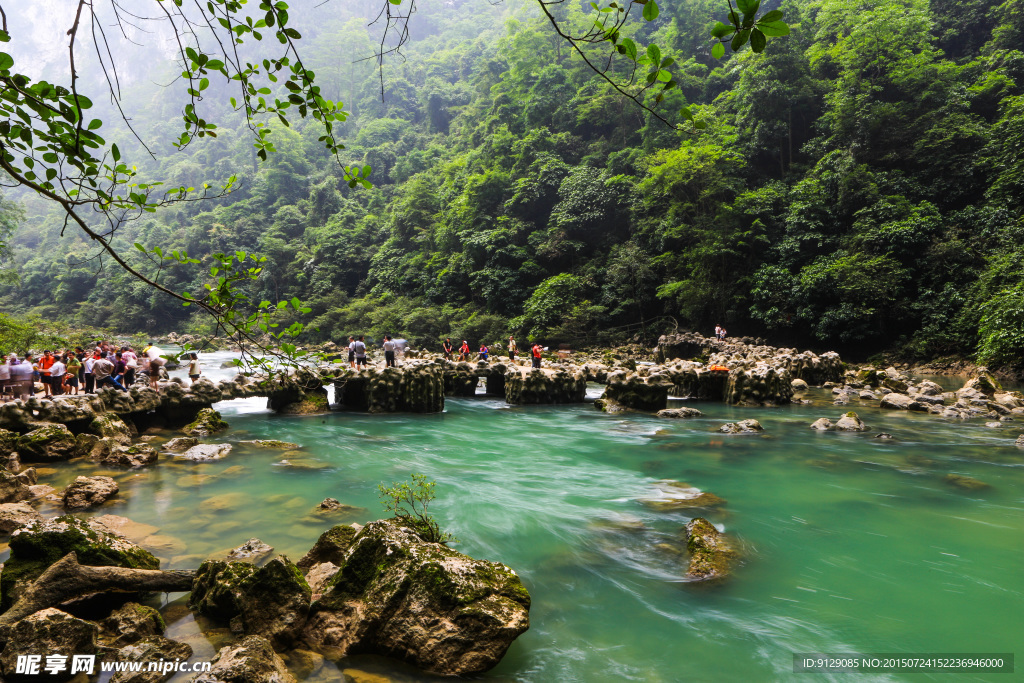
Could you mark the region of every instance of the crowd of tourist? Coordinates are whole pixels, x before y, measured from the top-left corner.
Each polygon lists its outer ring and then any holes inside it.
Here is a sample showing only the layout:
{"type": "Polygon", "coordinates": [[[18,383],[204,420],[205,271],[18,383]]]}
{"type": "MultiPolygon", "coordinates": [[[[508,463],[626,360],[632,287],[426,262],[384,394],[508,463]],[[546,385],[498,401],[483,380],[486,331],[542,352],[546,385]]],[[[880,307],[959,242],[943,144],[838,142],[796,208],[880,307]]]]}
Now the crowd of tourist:
{"type": "MultiPolygon", "coordinates": [[[[36,395],[36,384],[42,384],[42,398],[47,399],[54,396],[93,393],[107,386],[127,392],[129,388],[144,376],[152,388],[159,392],[159,379],[166,374],[165,366],[167,362],[161,349],[150,343],[138,353],[131,345],[117,347],[106,341],[97,341],[89,352],[81,347],[53,352],[48,350],[38,357],[29,352],[20,357],[16,354],[0,354],[0,397],[24,399],[36,395]]],[[[201,369],[196,353],[190,353],[188,372],[193,383],[200,377],[201,369]]]]}

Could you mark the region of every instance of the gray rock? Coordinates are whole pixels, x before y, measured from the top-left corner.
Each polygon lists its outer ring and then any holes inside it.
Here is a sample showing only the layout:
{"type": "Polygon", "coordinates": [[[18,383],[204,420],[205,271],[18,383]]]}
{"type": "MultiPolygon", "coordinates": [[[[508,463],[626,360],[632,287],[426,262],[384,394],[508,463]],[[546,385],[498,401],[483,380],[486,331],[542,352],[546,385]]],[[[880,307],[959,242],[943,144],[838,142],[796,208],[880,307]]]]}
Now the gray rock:
{"type": "Polygon", "coordinates": [[[232,449],[231,444],[198,444],[175,456],[180,458],[203,461],[220,459],[227,455],[232,449]]]}
{"type": "Polygon", "coordinates": [[[807,382],[800,378],[792,379],[791,385],[794,391],[804,391],[808,390],[809,386],[807,382]]]}
{"type": "Polygon", "coordinates": [[[868,429],[867,425],[862,421],[856,413],[851,411],[842,416],[835,424],[836,431],[853,431],[857,432],[864,431],[868,429]]]}
{"type": "Polygon", "coordinates": [[[925,412],[927,409],[925,405],[904,394],[893,392],[884,396],[879,404],[881,408],[901,410],[918,411],[925,412]]]}
{"type": "Polygon", "coordinates": [[[317,564],[328,562],[338,565],[344,562],[348,551],[358,530],[354,525],[337,525],[322,534],[312,548],[296,563],[300,569],[306,570],[317,564]]]}
{"type": "Polygon", "coordinates": [[[666,418],[681,418],[698,417],[703,415],[703,413],[695,408],[685,407],[681,408],[664,409],[657,412],[656,416],[666,418]]]}
{"type": "Polygon", "coordinates": [[[722,433],[730,433],[734,434],[741,433],[753,433],[762,432],[763,428],[757,420],[750,419],[732,423],[728,423],[720,427],[718,431],[722,433]]]}
{"type": "Polygon", "coordinates": [[[4,469],[0,469],[0,503],[15,503],[26,500],[30,500],[34,497],[30,488],[34,484],[29,481],[30,477],[14,474],[4,469]]]}
{"type": "Polygon", "coordinates": [[[158,460],[159,454],[153,446],[147,443],[141,443],[128,446],[115,446],[105,455],[101,458],[101,462],[107,466],[133,468],[151,464],[158,460]]]}
{"type": "Polygon", "coordinates": [[[95,476],[91,477],[79,476],[74,482],[64,489],[61,496],[63,507],[68,510],[83,510],[100,505],[117,494],[119,490],[119,486],[115,480],[107,476],[95,476]]]}
{"type": "Polygon", "coordinates": [[[1002,428],[1002,423],[997,421],[992,421],[990,422],[986,422],[985,425],[987,428],[998,429],[1002,428]]]}
{"type": "Polygon", "coordinates": [[[210,408],[203,408],[199,412],[195,420],[182,430],[186,436],[201,437],[207,437],[226,429],[230,426],[221,419],[220,413],[210,408]]]}
{"type": "Polygon", "coordinates": [[[263,542],[257,538],[251,538],[240,546],[230,551],[227,555],[228,560],[238,560],[257,561],[273,552],[273,547],[263,542]]]}
{"type": "Polygon", "coordinates": [[[192,437],[176,437],[163,444],[163,449],[167,451],[177,453],[186,451],[199,443],[198,438],[192,437]]]}
{"type": "Polygon", "coordinates": [[[285,663],[274,650],[269,640],[260,636],[248,636],[238,643],[221,648],[218,652],[210,671],[201,673],[191,679],[191,683],[295,683],[296,679],[287,669],[285,663]]]}
{"type": "Polygon", "coordinates": [[[1024,448],[1024,434],[1021,434],[1016,440],[1014,445],[1018,447],[1019,448],[1024,448]]]}
{"type": "Polygon", "coordinates": [[[26,503],[20,502],[8,503],[0,504],[0,534],[9,535],[17,529],[35,522],[41,520],[41,516],[31,506],[26,503]]]}
{"type": "MultiPolygon", "coordinates": [[[[160,660],[170,661],[177,660],[186,660],[192,656],[194,650],[187,644],[174,641],[158,635],[153,635],[118,650],[115,657],[115,661],[138,662],[144,663],[144,668],[148,668],[148,663],[160,660]]],[[[174,672],[163,673],[143,670],[138,672],[116,672],[109,683],[162,683],[168,680],[173,676],[174,672]]]]}
{"type": "Polygon", "coordinates": [[[90,432],[102,438],[111,438],[123,445],[131,445],[132,435],[128,425],[118,416],[110,413],[99,414],[89,425],[90,432]]]}
{"type": "Polygon", "coordinates": [[[50,462],[70,459],[82,455],[76,438],[64,424],[52,424],[32,431],[18,438],[17,449],[22,462],[50,462]]]}
{"type": "Polygon", "coordinates": [[[151,636],[158,636],[163,634],[166,627],[164,620],[158,611],[152,607],[133,602],[128,602],[115,611],[102,622],[101,636],[106,643],[113,647],[121,647],[132,644],[151,636]]]}
{"type": "Polygon", "coordinates": [[[93,623],[76,618],[56,608],[46,608],[14,623],[7,632],[6,644],[0,656],[0,662],[5,681],[35,681],[43,678],[48,681],[66,681],[72,678],[69,665],[64,671],[53,674],[43,673],[38,676],[29,676],[15,673],[19,655],[43,655],[45,660],[45,655],[63,655],[70,660],[73,655],[94,655],[97,651],[97,626],[93,623]]]}
{"type": "Polygon", "coordinates": [[[810,425],[810,428],[817,431],[835,431],[835,426],[830,419],[826,418],[820,418],[810,425]]]}

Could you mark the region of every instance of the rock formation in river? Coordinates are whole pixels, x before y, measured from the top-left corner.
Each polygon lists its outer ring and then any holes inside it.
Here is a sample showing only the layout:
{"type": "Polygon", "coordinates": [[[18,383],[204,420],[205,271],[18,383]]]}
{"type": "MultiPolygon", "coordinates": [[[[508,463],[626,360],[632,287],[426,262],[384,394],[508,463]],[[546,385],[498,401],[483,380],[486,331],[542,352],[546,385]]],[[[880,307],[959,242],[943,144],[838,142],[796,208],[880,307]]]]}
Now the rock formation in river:
{"type": "Polygon", "coordinates": [[[508,365],[504,377],[505,401],[513,405],[538,404],[563,404],[584,402],[586,393],[586,377],[577,367],[563,367],[534,369],[516,365],[508,365]]]}
{"type": "Polygon", "coordinates": [[[736,559],[736,551],[730,539],[715,528],[712,524],[702,517],[696,517],[685,526],[685,533],[690,559],[686,578],[695,581],[706,581],[724,578],[728,576],[736,559]]]}

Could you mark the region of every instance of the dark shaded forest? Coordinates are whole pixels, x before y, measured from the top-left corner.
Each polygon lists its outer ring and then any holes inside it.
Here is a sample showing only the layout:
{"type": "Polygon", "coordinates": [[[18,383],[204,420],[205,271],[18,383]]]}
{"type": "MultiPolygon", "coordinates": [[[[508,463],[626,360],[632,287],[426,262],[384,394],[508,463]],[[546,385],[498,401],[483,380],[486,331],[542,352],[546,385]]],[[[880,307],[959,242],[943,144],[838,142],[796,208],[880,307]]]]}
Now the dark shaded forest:
{"type": "MultiPolygon", "coordinates": [[[[735,335],[762,335],[779,344],[831,347],[863,358],[884,351],[909,360],[959,355],[1006,367],[1024,360],[1024,61],[1024,1],[883,0],[860,2],[787,0],[779,5],[794,31],[757,55],[748,49],[719,60],[711,58],[710,28],[725,12],[720,0],[666,2],[657,21],[628,25],[637,42],[659,41],[675,60],[677,84],[659,108],[673,123],[685,104],[708,128],[668,127],[616,92],[569,50],[531,3],[420,2],[403,56],[386,60],[382,71],[362,58],[374,50],[360,3],[336,3],[294,14],[308,60],[325,95],[345,102],[350,117],[341,125],[345,162],[372,165],[372,189],[349,189],[336,162],[322,147],[316,121],[272,128],[276,154],[259,164],[241,118],[224,103],[219,137],[177,152],[172,146],[182,104],[151,80],[134,84],[135,128],[158,141],[146,172],[170,183],[198,186],[239,174],[238,190],[223,199],[174,207],[126,227],[117,242],[151,276],[177,289],[200,290],[210,267],[149,264],[131,245],[187,250],[195,259],[239,249],[268,257],[251,295],[256,301],[299,298],[313,311],[305,317],[310,341],[386,333],[433,345],[446,335],[492,344],[512,332],[547,343],[608,344],[656,334],[673,325],[709,332],[718,322],[735,335]]],[[[208,322],[126,274],[68,230],[57,212],[37,198],[9,194],[0,208],[5,226],[19,224],[10,240],[12,271],[0,289],[2,310],[131,332],[210,331],[208,322]]],[[[580,8],[567,8],[565,22],[587,22],[580,8]]],[[[123,148],[146,158],[122,130],[123,148]]]]}

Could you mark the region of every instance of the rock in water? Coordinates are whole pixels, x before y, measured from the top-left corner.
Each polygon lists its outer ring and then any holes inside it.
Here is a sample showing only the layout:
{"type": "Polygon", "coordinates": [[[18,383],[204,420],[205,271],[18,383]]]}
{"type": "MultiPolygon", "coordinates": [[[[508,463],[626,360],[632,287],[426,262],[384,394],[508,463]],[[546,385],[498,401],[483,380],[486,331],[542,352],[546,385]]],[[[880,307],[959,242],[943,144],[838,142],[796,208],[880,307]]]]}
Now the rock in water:
{"type": "Polygon", "coordinates": [[[700,490],[685,483],[667,479],[654,482],[655,493],[638,499],[642,504],[659,511],[672,511],[699,508],[708,508],[724,506],[727,502],[714,494],[700,490]]]}
{"type": "Polygon", "coordinates": [[[143,662],[144,666],[142,671],[134,672],[123,671],[116,672],[109,683],[162,683],[170,678],[174,673],[147,672],[149,662],[154,662],[158,660],[186,660],[192,656],[193,652],[191,646],[156,635],[147,637],[136,643],[121,648],[116,654],[115,661],[134,662],[143,662]]]}
{"type": "Polygon", "coordinates": [[[656,416],[666,418],[681,418],[698,417],[703,415],[703,413],[695,408],[684,407],[682,408],[664,409],[657,412],[656,416]]]}
{"type": "Polygon", "coordinates": [[[127,424],[117,415],[107,413],[103,413],[94,418],[89,426],[89,430],[94,434],[104,438],[111,438],[123,445],[130,445],[132,437],[131,431],[127,424]]]}
{"type": "Polygon", "coordinates": [[[810,425],[810,429],[818,431],[834,431],[836,428],[830,419],[826,418],[820,418],[810,425]]]}
{"type": "Polygon", "coordinates": [[[240,445],[245,445],[256,448],[268,449],[295,450],[302,447],[298,444],[276,440],[248,440],[239,442],[240,445]]]}
{"type": "Polygon", "coordinates": [[[990,488],[990,485],[986,483],[971,477],[951,473],[946,475],[944,479],[947,483],[962,490],[973,491],[981,490],[990,488]]]}
{"type": "Polygon", "coordinates": [[[79,563],[85,565],[153,569],[159,569],[159,560],[149,552],[125,539],[115,535],[100,522],[62,515],[54,519],[37,522],[20,528],[13,533],[10,540],[11,555],[0,574],[0,610],[7,610],[21,591],[47,568],[70,552],[76,552],[79,563]]]}
{"type": "Polygon", "coordinates": [[[22,501],[28,500],[34,497],[30,489],[34,482],[29,481],[27,477],[22,474],[16,475],[4,469],[0,468],[0,503],[16,503],[22,501]]]}
{"type": "Polygon", "coordinates": [[[1024,448],[1024,434],[1023,434],[1019,436],[1015,442],[1015,446],[1019,448],[1024,448]]]}
{"type": "Polygon", "coordinates": [[[188,606],[198,613],[211,618],[231,623],[247,634],[264,636],[271,642],[275,649],[285,649],[293,643],[305,624],[309,613],[311,590],[297,567],[285,558],[276,558],[260,568],[246,562],[209,560],[203,563],[197,572],[188,606]]]}
{"type": "Polygon", "coordinates": [[[904,394],[892,392],[887,394],[881,399],[880,408],[916,411],[927,411],[926,405],[904,394]]]}
{"type": "Polygon", "coordinates": [[[238,643],[221,648],[209,672],[204,672],[191,679],[191,683],[295,683],[296,679],[287,669],[285,663],[277,654],[267,639],[260,636],[248,636],[238,643]]]}
{"type": "Polygon", "coordinates": [[[151,636],[158,636],[163,634],[166,627],[163,618],[157,610],[152,607],[133,602],[129,602],[120,607],[102,622],[102,635],[105,641],[112,647],[120,647],[132,644],[151,636]]]}
{"type": "Polygon", "coordinates": [[[71,679],[70,666],[55,674],[27,675],[17,673],[17,659],[23,655],[43,655],[43,666],[47,655],[64,655],[70,663],[72,655],[94,655],[97,651],[96,639],[98,630],[95,624],[74,617],[56,608],[48,608],[35,613],[13,624],[6,635],[6,644],[0,656],[5,681],[36,681],[43,679],[50,681],[66,681],[71,679]]]}
{"type": "Polygon", "coordinates": [[[805,380],[797,378],[792,380],[791,385],[794,391],[805,391],[810,387],[805,380]]]}
{"type": "Polygon", "coordinates": [[[17,529],[35,522],[41,520],[40,514],[33,509],[29,504],[21,502],[0,504],[0,534],[10,534],[17,529]]]}
{"type": "Polygon", "coordinates": [[[226,429],[230,426],[221,419],[220,413],[211,408],[203,408],[199,412],[195,420],[182,430],[186,436],[201,437],[207,437],[226,429]]]}
{"type": "Polygon", "coordinates": [[[499,563],[475,560],[442,545],[427,542],[395,520],[382,520],[368,523],[353,540],[322,598],[314,603],[303,635],[313,646],[337,650],[340,654],[373,653],[395,658],[440,675],[470,675],[488,670],[498,663],[516,637],[528,629],[530,597],[516,573],[499,563]]]}
{"type": "Polygon", "coordinates": [[[296,564],[301,569],[306,570],[317,564],[329,562],[338,565],[344,562],[348,551],[358,530],[353,525],[337,525],[322,534],[313,547],[296,564]]]}
{"type": "Polygon", "coordinates": [[[35,430],[23,435],[18,439],[17,450],[23,462],[49,462],[68,459],[82,455],[76,438],[64,424],[52,424],[35,430]]]}
{"type": "Polygon", "coordinates": [[[168,441],[163,445],[163,449],[168,451],[177,453],[186,451],[200,442],[196,437],[177,437],[168,441]]]}
{"type": "Polygon", "coordinates": [[[228,454],[232,449],[231,444],[199,444],[189,448],[184,452],[176,455],[176,457],[190,460],[203,461],[217,460],[222,458],[228,454]]]}
{"type": "Polygon", "coordinates": [[[117,482],[109,476],[98,476],[90,477],[80,476],[62,492],[63,507],[68,510],[81,510],[100,505],[117,494],[119,490],[117,482]]]}
{"type": "Polygon", "coordinates": [[[835,424],[836,431],[853,431],[857,432],[864,431],[868,429],[867,425],[860,419],[856,412],[851,411],[844,414],[835,424]]]}
{"type": "Polygon", "coordinates": [[[757,420],[750,419],[734,423],[728,423],[720,427],[718,431],[722,433],[753,433],[762,432],[763,428],[757,420]]]}
{"type": "Polygon", "coordinates": [[[688,550],[690,554],[690,561],[686,578],[695,581],[704,581],[724,578],[729,575],[736,553],[728,539],[704,518],[698,517],[690,521],[685,528],[688,550]]]}
{"type": "Polygon", "coordinates": [[[134,468],[154,463],[158,460],[159,454],[154,447],[146,443],[141,443],[128,446],[115,446],[100,459],[103,464],[112,467],[121,467],[134,468]]]}

